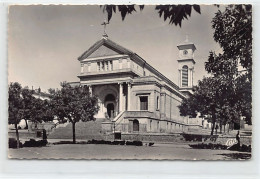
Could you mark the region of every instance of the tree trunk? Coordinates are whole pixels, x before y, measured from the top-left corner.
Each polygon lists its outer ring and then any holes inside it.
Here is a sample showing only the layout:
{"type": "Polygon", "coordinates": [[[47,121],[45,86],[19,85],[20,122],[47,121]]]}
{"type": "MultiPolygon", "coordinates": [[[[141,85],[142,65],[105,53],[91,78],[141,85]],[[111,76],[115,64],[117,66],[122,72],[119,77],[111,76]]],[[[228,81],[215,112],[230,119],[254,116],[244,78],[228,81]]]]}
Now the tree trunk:
{"type": "Polygon", "coordinates": [[[214,133],[215,125],[215,120],[213,120],[213,125],[211,131],[211,135],[215,134],[214,133]]]}
{"type": "Polygon", "coordinates": [[[18,130],[18,126],[19,125],[15,124],[16,135],[17,145],[17,149],[20,148],[19,134],[18,130]]]}
{"type": "Polygon", "coordinates": [[[221,121],[220,124],[220,135],[222,132],[222,126],[223,126],[221,121]]]}
{"type": "Polygon", "coordinates": [[[72,123],[73,135],[73,144],[77,143],[76,142],[75,129],[75,122],[72,123]]]}
{"type": "Polygon", "coordinates": [[[216,115],[215,108],[213,107],[211,112],[212,114],[212,120],[213,124],[211,132],[211,136],[212,135],[214,134],[216,119],[216,115]]]}

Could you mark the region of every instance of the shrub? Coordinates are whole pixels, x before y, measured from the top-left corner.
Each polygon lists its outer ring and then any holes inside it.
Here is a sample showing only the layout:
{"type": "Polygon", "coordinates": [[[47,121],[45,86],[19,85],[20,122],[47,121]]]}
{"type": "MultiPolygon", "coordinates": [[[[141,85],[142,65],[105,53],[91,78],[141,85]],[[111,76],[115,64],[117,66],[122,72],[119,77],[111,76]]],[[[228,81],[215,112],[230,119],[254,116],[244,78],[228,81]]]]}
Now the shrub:
{"type": "Polygon", "coordinates": [[[113,145],[125,145],[125,141],[114,141],[110,143],[113,145]]]}
{"type": "Polygon", "coordinates": [[[153,146],[155,144],[151,142],[150,141],[149,146],[153,146]]]}
{"type": "Polygon", "coordinates": [[[30,141],[25,141],[25,144],[24,142],[23,147],[42,147],[47,145],[48,141],[46,140],[41,140],[37,141],[33,139],[28,140],[30,141]]]}
{"type": "MultiPolygon", "coordinates": [[[[9,148],[17,148],[17,140],[14,138],[9,138],[9,142],[8,145],[9,143],[9,148]]],[[[20,148],[24,147],[23,146],[21,142],[19,142],[19,143],[20,148]]]]}
{"type": "Polygon", "coordinates": [[[187,141],[202,141],[202,135],[194,134],[183,134],[185,133],[182,134],[186,142],[187,141]]]}
{"type": "Polygon", "coordinates": [[[141,146],[143,145],[142,141],[128,141],[127,140],[126,145],[130,145],[141,146]]]}
{"type": "Polygon", "coordinates": [[[73,144],[73,142],[71,141],[60,141],[58,142],[54,142],[53,145],[66,144],[73,144]]]}
{"type": "Polygon", "coordinates": [[[249,146],[243,144],[241,147],[239,144],[235,144],[228,149],[234,151],[247,152],[251,152],[251,145],[247,145],[249,146]]]}
{"type": "Polygon", "coordinates": [[[210,143],[206,144],[205,143],[202,143],[198,144],[190,144],[189,146],[195,149],[208,149],[219,150],[223,150],[227,149],[227,146],[220,144],[214,144],[210,143]]]}

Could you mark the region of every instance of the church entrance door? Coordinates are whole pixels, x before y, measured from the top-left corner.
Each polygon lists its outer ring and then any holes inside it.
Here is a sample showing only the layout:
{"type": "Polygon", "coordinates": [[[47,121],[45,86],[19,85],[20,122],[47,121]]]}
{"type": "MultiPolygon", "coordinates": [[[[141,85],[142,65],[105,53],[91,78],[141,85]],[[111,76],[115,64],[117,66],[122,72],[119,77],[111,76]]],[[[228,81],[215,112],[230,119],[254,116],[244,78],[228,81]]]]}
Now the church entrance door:
{"type": "Polygon", "coordinates": [[[114,104],[112,103],[108,103],[107,106],[107,113],[109,117],[109,118],[113,118],[114,116],[114,104]]]}

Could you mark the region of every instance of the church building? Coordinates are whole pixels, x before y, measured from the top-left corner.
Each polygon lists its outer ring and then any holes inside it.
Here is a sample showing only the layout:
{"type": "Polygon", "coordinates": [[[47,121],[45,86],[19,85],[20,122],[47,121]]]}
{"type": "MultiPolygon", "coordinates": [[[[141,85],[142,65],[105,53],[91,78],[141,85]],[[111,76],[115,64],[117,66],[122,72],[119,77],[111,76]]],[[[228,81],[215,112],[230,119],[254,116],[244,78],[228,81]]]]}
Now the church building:
{"type": "Polygon", "coordinates": [[[98,41],[79,57],[80,66],[79,83],[71,85],[88,85],[91,95],[97,96],[100,108],[98,112],[95,116],[96,120],[102,121],[102,131],[107,132],[118,131],[124,133],[166,133],[183,132],[188,130],[190,126],[201,126],[201,124],[191,124],[188,117],[180,116],[178,107],[183,99],[187,97],[192,91],[195,61],[194,58],[194,53],[196,49],[195,45],[187,40],[183,43],[177,46],[179,50],[178,68],[179,80],[178,86],[153,67],[145,60],[137,54],[118,44],[109,39],[105,33],[100,41],[98,41]]]}

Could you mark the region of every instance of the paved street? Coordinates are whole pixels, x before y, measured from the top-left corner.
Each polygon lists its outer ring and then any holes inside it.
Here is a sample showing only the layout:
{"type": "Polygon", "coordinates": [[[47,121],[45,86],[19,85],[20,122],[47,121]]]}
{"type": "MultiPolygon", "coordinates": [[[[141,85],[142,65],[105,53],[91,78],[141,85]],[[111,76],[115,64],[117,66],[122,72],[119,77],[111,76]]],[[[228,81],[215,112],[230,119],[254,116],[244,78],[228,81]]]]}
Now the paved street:
{"type": "Polygon", "coordinates": [[[9,152],[9,158],[40,159],[148,159],[189,160],[233,160],[246,158],[250,158],[251,154],[225,150],[193,149],[185,144],[156,144],[152,147],[144,146],[123,146],[105,145],[101,144],[97,145],[93,144],[63,144],[59,145],[50,145],[46,147],[38,148],[32,148],[10,149],[9,152]]]}

